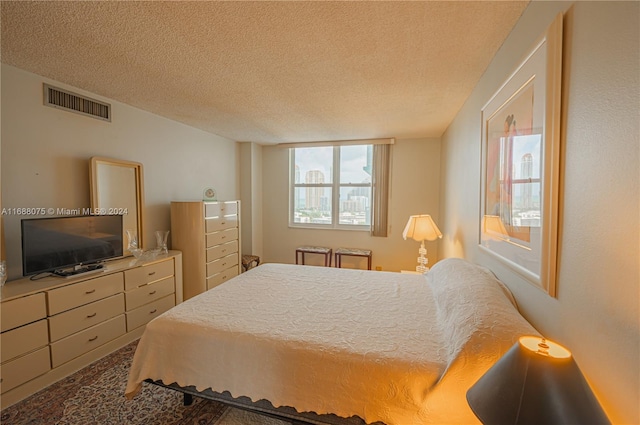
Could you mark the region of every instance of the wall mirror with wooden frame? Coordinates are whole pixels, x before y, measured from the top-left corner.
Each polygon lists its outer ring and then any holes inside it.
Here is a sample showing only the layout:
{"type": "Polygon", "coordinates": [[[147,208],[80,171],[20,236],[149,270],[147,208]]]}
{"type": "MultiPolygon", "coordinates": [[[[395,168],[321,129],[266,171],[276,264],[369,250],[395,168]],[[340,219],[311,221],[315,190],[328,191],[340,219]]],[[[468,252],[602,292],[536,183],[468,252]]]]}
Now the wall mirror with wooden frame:
{"type": "Polygon", "coordinates": [[[143,167],[141,163],[117,159],[98,157],[92,157],[90,161],[90,188],[91,206],[93,214],[123,214],[123,251],[125,256],[129,255],[127,230],[134,230],[137,237],[139,248],[143,248],[144,235],[143,230],[144,195],[143,178],[143,167]]]}

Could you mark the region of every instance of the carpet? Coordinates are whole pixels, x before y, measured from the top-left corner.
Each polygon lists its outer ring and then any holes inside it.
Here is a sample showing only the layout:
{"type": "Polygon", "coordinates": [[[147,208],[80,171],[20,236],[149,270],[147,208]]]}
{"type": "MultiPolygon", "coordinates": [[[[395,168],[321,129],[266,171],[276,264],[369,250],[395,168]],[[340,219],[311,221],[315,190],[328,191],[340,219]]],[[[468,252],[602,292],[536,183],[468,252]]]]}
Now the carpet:
{"type": "Polygon", "coordinates": [[[141,392],[132,400],[126,400],[124,393],[130,364],[137,345],[135,341],[73,374],[18,403],[5,409],[0,412],[0,424],[8,425],[144,425],[289,425],[287,422],[233,408],[217,402],[194,397],[194,403],[189,406],[183,406],[183,394],[154,385],[145,383],[141,392]]]}

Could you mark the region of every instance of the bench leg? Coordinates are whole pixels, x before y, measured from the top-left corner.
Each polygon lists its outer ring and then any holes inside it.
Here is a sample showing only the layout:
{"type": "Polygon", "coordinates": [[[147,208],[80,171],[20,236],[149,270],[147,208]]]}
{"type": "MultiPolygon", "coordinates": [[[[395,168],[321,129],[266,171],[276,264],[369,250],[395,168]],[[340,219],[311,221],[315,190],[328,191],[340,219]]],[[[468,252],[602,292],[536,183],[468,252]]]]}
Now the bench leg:
{"type": "Polygon", "coordinates": [[[193,402],[193,395],[191,394],[184,393],[183,404],[185,406],[190,406],[193,402]]]}

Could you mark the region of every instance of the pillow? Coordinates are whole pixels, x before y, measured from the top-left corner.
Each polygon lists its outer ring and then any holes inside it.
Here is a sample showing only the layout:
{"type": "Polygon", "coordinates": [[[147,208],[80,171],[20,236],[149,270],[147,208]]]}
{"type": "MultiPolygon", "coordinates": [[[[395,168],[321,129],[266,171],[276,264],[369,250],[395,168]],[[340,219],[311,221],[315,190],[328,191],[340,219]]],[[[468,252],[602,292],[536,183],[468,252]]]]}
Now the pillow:
{"type": "Polygon", "coordinates": [[[490,270],[458,258],[449,258],[438,262],[425,275],[431,289],[437,306],[437,318],[444,335],[448,358],[450,363],[464,353],[477,357],[502,355],[523,335],[537,335],[538,333],[517,310],[515,300],[504,284],[498,280],[490,270]]]}

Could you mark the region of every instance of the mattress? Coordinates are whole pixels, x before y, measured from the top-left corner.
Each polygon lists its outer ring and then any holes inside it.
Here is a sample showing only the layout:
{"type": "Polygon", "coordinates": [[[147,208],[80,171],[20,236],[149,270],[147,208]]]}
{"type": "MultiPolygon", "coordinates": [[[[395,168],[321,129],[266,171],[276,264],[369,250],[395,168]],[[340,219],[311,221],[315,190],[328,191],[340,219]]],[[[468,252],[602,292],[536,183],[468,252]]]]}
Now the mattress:
{"type": "Polygon", "coordinates": [[[389,424],[448,423],[466,423],[477,421],[465,402],[465,392],[522,334],[538,334],[519,314],[508,293],[489,271],[462,260],[452,259],[439,262],[425,275],[419,275],[280,264],[264,264],[175,307],[149,323],[138,345],[130,372],[126,394],[130,399],[139,391],[144,380],[149,379],[220,392],[227,391],[234,397],[246,396],[255,401],[266,399],[276,406],[292,406],[299,412],[333,413],[343,417],[358,416],[368,423],[379,421],[389,424]]]}

